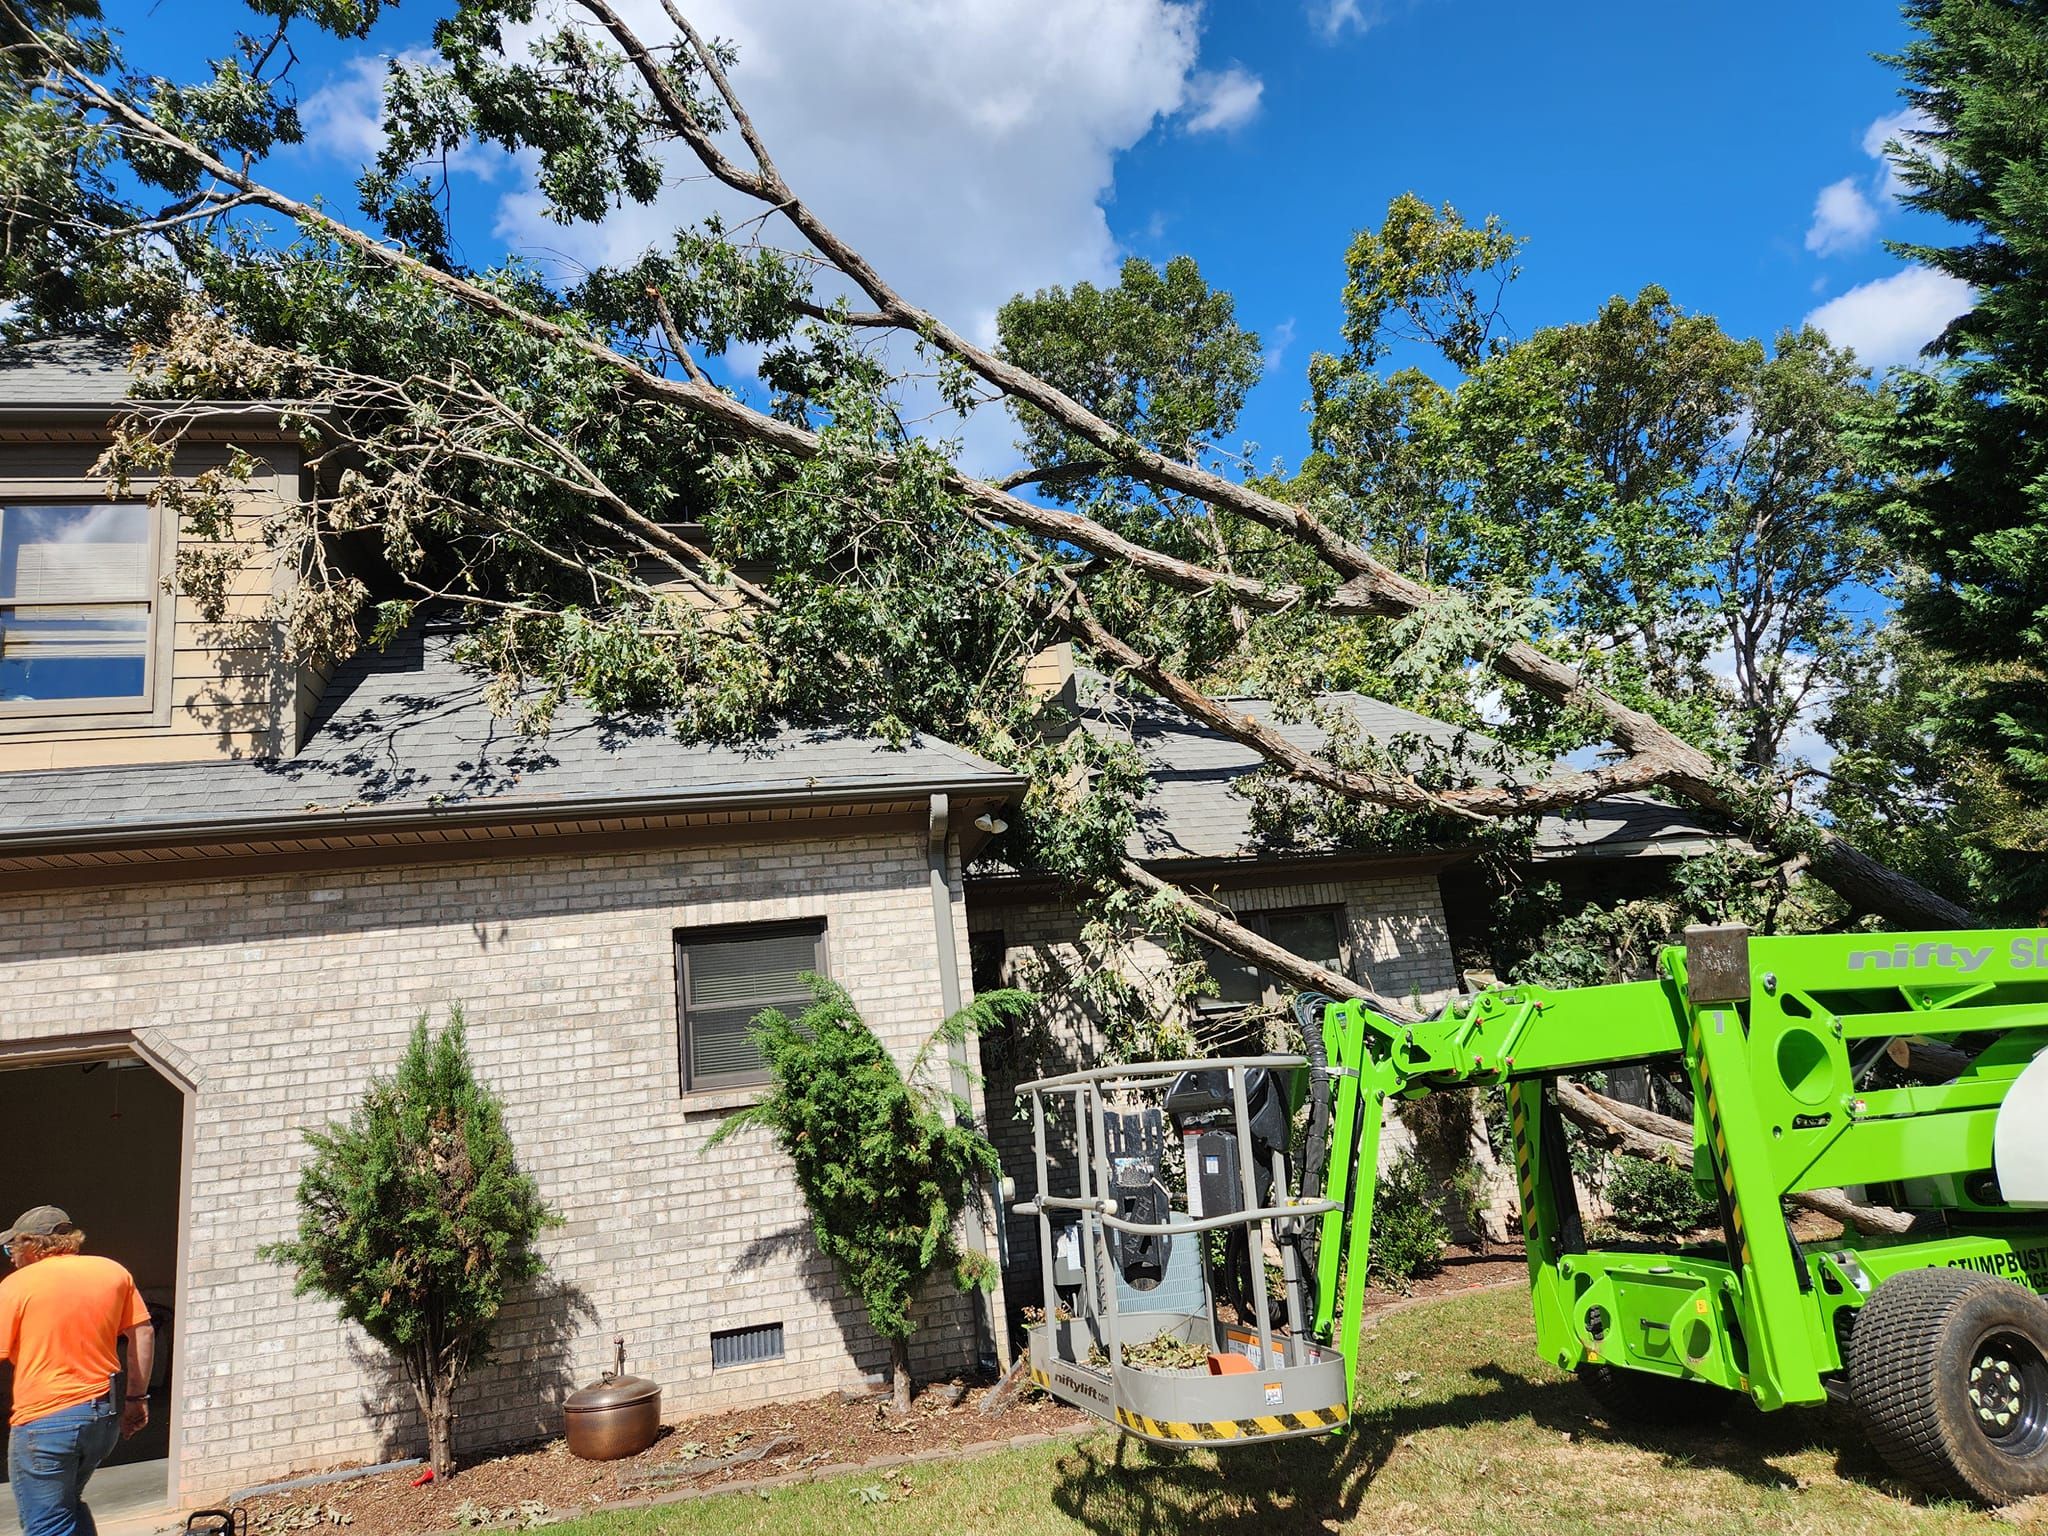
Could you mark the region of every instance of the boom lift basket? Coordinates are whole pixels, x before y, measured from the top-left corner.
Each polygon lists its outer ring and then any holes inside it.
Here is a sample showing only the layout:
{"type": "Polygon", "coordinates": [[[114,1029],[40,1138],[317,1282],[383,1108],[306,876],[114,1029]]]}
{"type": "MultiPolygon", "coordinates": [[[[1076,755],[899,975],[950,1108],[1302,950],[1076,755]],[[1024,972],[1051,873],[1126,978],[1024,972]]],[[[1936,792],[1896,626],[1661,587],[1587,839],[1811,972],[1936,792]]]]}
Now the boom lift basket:
{"type": "Polygon", "coordinates": [[[1221,1441],[1248,1442],[1328,1433],[1348,1419],[1347,1375],[1343,1355],[1309,1337],[1311,1268],[1300,1247],[1334,1203],[1289,1198],[1286,1085],[1297,1080],[1306,1058],[1277,1055],[1105,1067],[1027,1082],[1017,1091],[1031,1100],[1037,1193],[1015,1209],[1037,1219],[1046,1317],[1029,1330],[1031,1379],[1055,1396],[1138,1437],[1168,1445],[1221,1441]],[[1072,1181],[1055,1191],[1048,1123],[1064,1112],[1072,1138],[1072,1181]],[[1276,1295],[1264,1261],[1269,1238],[1281,1255],[1281,1282],[1276,1295]],[[1157,1363],[1163,1340],[1185,1345],[1176,1362],[1157,1363]],[[1165,1136],[1168,1117],[1181,1133],[1176,1147],[1165,1136]]]}

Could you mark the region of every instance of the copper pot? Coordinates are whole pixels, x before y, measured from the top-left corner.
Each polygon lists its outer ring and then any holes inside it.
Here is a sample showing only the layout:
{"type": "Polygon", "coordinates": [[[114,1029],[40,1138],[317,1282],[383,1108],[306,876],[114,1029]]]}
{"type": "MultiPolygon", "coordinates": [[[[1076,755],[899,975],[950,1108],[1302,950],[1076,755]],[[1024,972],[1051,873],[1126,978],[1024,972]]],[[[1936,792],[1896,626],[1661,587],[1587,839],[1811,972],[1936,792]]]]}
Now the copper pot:
{"type": "Polygon", "coordinates": [[[625,1375],[625,1340],[623,1335],[615,1338],[615,1367],[594,1383],[570,1394],[564,1401],[567,1445],[572,1454],[585,1459],[608,1460],[634,1456],[652,1444],[660,1429],[661,1386],[650,1379],[625,1375]]]}

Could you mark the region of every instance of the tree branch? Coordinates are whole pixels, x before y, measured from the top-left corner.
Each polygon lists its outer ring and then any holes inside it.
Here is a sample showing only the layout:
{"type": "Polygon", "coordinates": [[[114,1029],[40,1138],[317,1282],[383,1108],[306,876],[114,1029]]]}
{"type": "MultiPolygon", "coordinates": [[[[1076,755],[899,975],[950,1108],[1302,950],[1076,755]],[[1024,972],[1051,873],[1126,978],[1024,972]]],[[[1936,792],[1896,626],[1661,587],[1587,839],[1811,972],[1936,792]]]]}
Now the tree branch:
{"type": "MultiPolygon", "coordinates": [[[[1235,512],[1302,545],[1345,580],[1328,598],[1169,557],[1079,514],[1041,507],[958,472],[946,476],[945,487],[980,514],[1048,540],[1088,551],[1179,591],[1221,593],[1252,611],[1280,612],[1306,600],[1331,613],[1407,616],[1430,612],[1445,595],[1388,567],[1305,511],[1138,444],[1050,384],[969,342],[899,295],[784,184],[714,57],[669,0],[664,1],[755,154],[759,172],[748,172],[726,158],[671,77],[606,0],[576,0],[619,44],[668,124],[717,179],[788,217],[814,248],[869,296],[877,311],[950,355],[1011,399],[1036,409],[1101,452],[1109,465],[1139,481],[1235,512]]],[[[1589,775],[1567,775],[1535,790],[1487,789],[1463,803],[1469,813],[1508,814],[1572,803],[1574,799],[1657,782],[1742,825],[1762,827],[1767,839],[1809,842],[1814,872],[1860,908],[1933,926],[1966,926],[1971,914],[1857,852],[1829,831],[1788,813],[1760,815],[1749,785],[1644,712],[1630,708],[1532,645],[1517,642],[1484,658],[1494,670],[1552,700],[1596,715],[1627,760],[1589,775]]],[[[51,77],[127,131],[188,161],[239,193],[367,258],[485,314],[613,369],[629,392],[677,408],[732,436],[800,460],[826,451],[814,432],[753,410],[702,379],[677,380],[658,375],[604,343],[541,316],[476,283],[392,249],[221,161],[44,46],[51,77]]],[[[872,469],[885,478],[900,472],[892,458],[877,454],[872,469]]],[[[13,0],[0,0],[0,11],[24,26],[13,0]]]]}

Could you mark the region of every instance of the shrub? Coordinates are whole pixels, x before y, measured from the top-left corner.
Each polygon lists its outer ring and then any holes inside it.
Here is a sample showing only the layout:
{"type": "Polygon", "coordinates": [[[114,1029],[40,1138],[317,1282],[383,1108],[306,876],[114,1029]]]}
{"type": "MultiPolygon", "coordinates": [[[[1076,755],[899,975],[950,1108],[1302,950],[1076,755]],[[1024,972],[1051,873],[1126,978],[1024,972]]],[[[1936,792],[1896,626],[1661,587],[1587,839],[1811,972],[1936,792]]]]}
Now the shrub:
{"type": "Polygon", "coordinates": [[[767,1098],[729,1118],[711,1139],[711,1147],[752,1126],[770,1131],[789,1157],[819,1245],[890,1347],[895,1405],[907,1412],[910,1393],[908,1340],[914,1329],[909,1310],[926,1276],[949,1267],[961,1290],[989,1288],[995,1276],[988,1259],[959,1250],[954,1231],[976,1173],[1000,1177],[996,1152],[983,1135],[957,1120],[958,1101],[929,1087],[924,1077],[935,1051],[1034,1003],[1031,994],[1007,990],[986,992],[943,1025],[925,1045],[907,1078],[859,1015],[844,988],[811,974],[814,1003],[794,1020],[772,1008],[754,1020],[752,1032],[772,1077],[767,1098]]]}
{"type": "Polygon", "coordinates": [[[475,1080],[459,1006],[436,1038],[421,1015],[394,1076],[373,1080],[348,1122],[306,1134],[315,1154],[300,1176],[298,1236],[263,1248],[260,1256],[295,1269],[295,1294],[317,1293],[339,1304],[340,1314],[397,1357],[411,1382],[428,1429],[430,1459],[437,1478],[452,1472],[455,1392],[470,1367],[488,1358],[491,1328],[510,1291],[539,1277],[546,1268],[532,1244],[560,1219],[543,1203],[533,1180],[519,1170],[499,1099],[475,1080]]]}
{"type": "Polygon", "coordinates": [[[1673,1238],[1688,1234],[1719,1220],[1716,1204],[1701,1193],[1690,1170],[1656,1160],[1617,1154],[1603,1191],[1617,1228],[1649,1238],[1673,1238]]]}
{"type": "Polygon", "coordinates": [[[1404,1152],[1379,1175],[1372,1219],[1369,1276],[1397,1288],[1439,1268],[1450,1235],[1446,1224],[1432,1202],[1436,1186],[1423,1160],[1411,1151],[1404,1152]]]}

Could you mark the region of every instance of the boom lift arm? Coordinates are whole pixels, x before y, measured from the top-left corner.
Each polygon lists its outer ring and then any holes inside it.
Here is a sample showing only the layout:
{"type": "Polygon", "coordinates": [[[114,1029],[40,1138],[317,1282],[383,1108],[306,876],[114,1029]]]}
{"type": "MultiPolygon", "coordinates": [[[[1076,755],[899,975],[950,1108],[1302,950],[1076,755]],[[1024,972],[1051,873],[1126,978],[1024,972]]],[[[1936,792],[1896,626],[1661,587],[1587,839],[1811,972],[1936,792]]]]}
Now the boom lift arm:
{"type": "MultiPolygon", "coordinates": [[[[1359,1394],[1361,1305],[1370,1255],[1375,1174],[1388,1102],[1451,1088],[1501,1086],[1507,1101],[1540,1354],[1629,1394],[1738,1392],[1765,1409],[1851,1394],[1851,1341],[1861,1310],[1889,1279],[1928,1270],[1913,1286],[1965,1285],[1998,1276],[2032,1308],[2048,1349],[2048,1305],[2025,1293],[2048,1287],[2047,1070],[2026,1072],[2048,1045],[2048,932],[1762,937],[1724,928],[1694,930],[1661,956],[1658,980],[1566,990],[1504,986],[1459,1000],[1426,1022],[1393,1021],[1356,1002],[1330,1003],[1308,1019],[1308,1056],[1108,1068],[1025,1085],[1039,1122],[1039,1195],[1019,1208],[1039,1216],[1050,1320],[1032,1333],[1034,1375],[1054,1391],[1150,1439],[1246,1440],[1325,1431],[1343,1424],[1359,1394]],[[1695,1177],[1724,1214],[1722,1245],[1665,1254],[1592,1248],[1584,1237],[1554,1078],[1640,1063],[1664,1063],[1692,1089],[1695,1177]],[[1144,1174],[1156,1191],[1144,1212],[1118,1196],[1106,1127],[1148,1089],[1161,1090],[1185,1149],[1185,1203],[1170,1195],[1170,1156],[1144,1174]],[[1809,1253],[1795,1239],[1783,1207],[1787,1195],[1843,1185],[1917,1216],[1905,1236],[1838,1238],[1809,1253]],[[1253,1134],[1247,1108],[1266,1078],[1285,1078],[1307,1112],[1298,1185],[1286,1149],[1253,1134]],[[1898,1039],[1946,1041],[1963,1068],[1947,1083],[1873,1087],[1887,1044],[1898,1039]],[[1143,1234],[1174,1249],[1158,1273],[1195,1283],[1169,1307],[1118,1278],[1115,1242],[1143,1234]],[[1251,1292],[1227,1302],[1208,1230],[1242,1230],[1241,1255],[1279,1251],[1285,1322],[1258,1261],[1251,1292]],[[1050,1193],[1046,1098],[1069,1095],[1079,1131],[1076,1195],[1050,1193]],[[1131,1348],[1169,1335],[1207,1358],[1207,1371],[1131,1362],[1131,1348]],[[1235,1114],[1184,1115],[1172,1106],[1228,1102],[1235,1114]],[[1062,1240],[1075,1261],[1062,1288],[1054,1255],[1062,1240]]],[[[2048,1357],[2021,1373],[2006,1357],[2034,1347],[2024,1327],[1981,1362],[1994,1377],[2038,1388],[2038,1480],[2048,1491],[2048,1357]]],[[[1996,1485],[1949,1469],[1949,1487],[1984,1497],[1996,1485]]]]}

